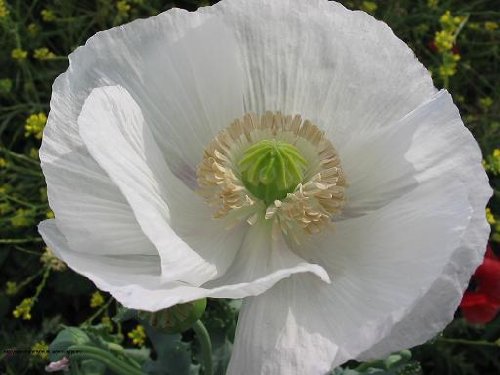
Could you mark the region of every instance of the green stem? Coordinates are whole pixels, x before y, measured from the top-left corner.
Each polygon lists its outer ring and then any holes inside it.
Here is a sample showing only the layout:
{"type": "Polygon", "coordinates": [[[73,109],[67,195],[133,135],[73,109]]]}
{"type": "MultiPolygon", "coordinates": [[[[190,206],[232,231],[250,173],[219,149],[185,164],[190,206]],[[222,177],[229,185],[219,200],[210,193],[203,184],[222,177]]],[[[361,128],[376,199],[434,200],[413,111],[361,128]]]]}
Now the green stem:
{"type": "Polygon", "coordinates": [[[110,298],[104,305],[91,316],[82,323],[82,326],[86,326],[92,324],[92,321],[100,315],[104,310],[108,308],[108,307],[114,299],[115,298],[110,298]]]}
{"type": "Polygon", "coordinates": [[[112,355],[108,352],[98,348],[92,346],[82,345],[76,345],[70,346],[67,350],[69,353],[69,358],[78,360],[79,359],[94,359],[102,362],[111,370],[115,373],[119,375],[141,375],[143,374],[141,370],[128,364],[124,361],[122,361],[112,355]]]}
{"type": "Polygon", "coordinates": [[[197,320],[192,327],[195,332],[198,340],[201,347],[201,353],[205,375],[213,375],[212,350],[212,346],[210,337],[208,332],[201,320],[197,320]]]}
{"type": "Polygon", "coordinates": [[[464,339],[460,339],[446,338],[442,337],[436,339],[437,342],[468,345],[478,346],[499,347],[500,347],[500,344],[498,344],[494,342],[482,341],[477,341],[464,339]]]}
{"type": "Polygon", "coordinates": [[[0,244],[18,244],[36,242],[41,242],[44,240],[41,238],[28,238],[24,239],[0,239],[0,244]]]}

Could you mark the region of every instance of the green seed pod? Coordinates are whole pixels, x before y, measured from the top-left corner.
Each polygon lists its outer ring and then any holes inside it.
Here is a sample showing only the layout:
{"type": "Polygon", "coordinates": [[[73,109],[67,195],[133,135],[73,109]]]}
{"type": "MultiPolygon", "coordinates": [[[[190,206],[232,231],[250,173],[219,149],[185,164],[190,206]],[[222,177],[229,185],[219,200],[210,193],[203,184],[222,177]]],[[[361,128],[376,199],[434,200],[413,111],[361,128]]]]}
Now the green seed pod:
{"type": "Polygon", "coordinates": [[[170,334],[183,332],[189,329],[204,313],[206,306],[206,298],[173,306],[169,308],[155,312],[150,312],[142,311],[138,312],[138,318],[145,320],[154,328],[162,332],[170,334]]]}

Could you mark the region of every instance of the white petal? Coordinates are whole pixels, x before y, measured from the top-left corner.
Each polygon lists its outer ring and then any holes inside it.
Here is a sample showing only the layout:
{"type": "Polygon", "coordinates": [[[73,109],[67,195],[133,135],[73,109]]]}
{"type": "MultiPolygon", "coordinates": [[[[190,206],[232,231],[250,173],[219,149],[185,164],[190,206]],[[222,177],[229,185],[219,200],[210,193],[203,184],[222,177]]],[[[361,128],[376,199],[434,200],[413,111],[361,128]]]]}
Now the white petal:
{"type": "Polygon", "coordinates": [[[89,157],[82,157],[81,153],[76,151],[66,153],[61,157],[48,162],[42,161],[43,168],[48,187],[48,195],[51,208],[56,214],[59,228],[64,232],[71,247],[77,251],[104,254],[135,254],[158,255],[157,250],[143,233],[134,216],[129,206],[120,192],[103,173],[100,167],[89,157]]]}
{"type": "Polygon", "coordinates": [[[326,129],[334,145],[340,145],[362,128],[382,127],[400,118],[431,96],[435,91],[429,74],[406,45],[396,37],[387,25],[362,12],[351,12],[338,3],[324,0],[295,1],[290,0],[221,1],[212,8],[202,8],[201,11],[219,14],[236,33],[247,75],[247,88],[245,98],[245,110],[261,113],[267,110],[278,110],[287,114],[299,113],[326,129]]]}
{"type": "Polygon", "coordinates": [[[288,269],[300,269],[314,273],[326,282],[330,281],[328,276],[323,268],[315,264],[309,264],[290,250],[285,241],[277,223],[265,220],[260,220],[250,228],[246,234],[245,238],[233,263],[226,274],[219,279],[214,280],[203,286],[220,286],[240,283],[262,278],[269,274],[278,273],[283,273],[286,277],[290,275],[288,269]]]}
{"type": "MultiPolygon", "coordinates": [[[[302,255],[309,254],[309,259],[323,265],[331,277],[331,284],[322,283],[305,275],[298,275],[286,280],[260,296],[250,299],[239,318],[237,336],[231,365],[232,373],[322,373],[358,355],[386,336],[395,323],[399,322],[441,275],[459,245],[461,235],[469,223],[472,212],[464,185],[455,181],[434,181],[420,186],[412,192],[371,214],[337,223],[335,233],[314,237],[301,249],[302,255]]],[[[441,305],[441,309],[448,311],[454,307],[441,305]]],[[[423,324],[420,319],[414,325],[423,324]]]]}
{"type": "Polygon", "coordinates": [[[69,151],[81,146],[76,121],[84,101],[93,88],[109,85],[121,85],[129,91],[144,112],[160,145],[167,161],[176,173],[193,186],[194,180],[194,169],[201,159],[202,150],[218,131],[242,114],[242,95],[243,75],[233,36],[220,22],[212,16],[173,9],[159,16],[133,22],[95,35],[69,56],[70,68],[55,80],[51,102],[51,110],[47,127],[48,131],[57,134],[64,149],[69,151]]]}
{"type": "Polygon", "coordinates": [[[176,234],[172,228],[177,220],[187,221],[183,216],[182,205],[193,206],[201,212],[195,225],[210,220],[209,212],[204,203],[192,191],[173,176],[162,155],[143,117],[141,110],[125,89],[119,86],[109,86],[94,89],[86,101],[78,120],[80,134],[90,153],[107,173],[127,199],[144,233],[155,245],[160,253],[163,275],[198,286],[217,275],[216,260],[224,261],[223,272],[227,268],[239,246],[244,232],[240,229],[232,232],[224,231],[222,227],[208,226],[215,231],[212,236],[201,239],[196,232],[190,235],[199,238],[197,252],[176,234]],[[227,241],[223,246],[226,251],[225,258],[216,247],[218,257],[214,257],[214,244],[221,248],[221,232],[227,241]],[[168,274],[174,265],[184,273],[168,274]],[[169,205],[178,207],[178,215],[172,215],[169,205]]]}
{"type": "MultiPolygon", "coordinates": [[[[459,113],[450,96],[446,91],[442,90],[402,118],[383,128],[365,129],[339,148],[343,167],[349,186],[346,190],[347,204],[343,211],[343,217],[351,217],[371,212],[413,189],[421,182],[444,175],[453,176],[468,185],[480,182],[470,178],[469,168],[481,168],[478,162],[481,156],[477,144],[462,123],[459,113]]],[[[480,181],[484,181],[484,173],[480,181]]]]}
{"type": "MultiPolygon", "coordinates": [[[[271,269],[271,273],[264,275],[257,270],[253,275],[258,279],[250,280],[233,280],[235,284],[210,287],[194,287],[178,281],[165,279],[161,275],[158,256],[138,256],[134,255],[120,256],[106,256],[80,253],[71,250],[64,236],[57,227],[55,220],[46,220],[39,225],[39,231],[50,248],[75,271],[89,278],[101,289],[109,292],[120,302],[127,307],[143,310],[154,311],[172,306],[179,303],[187,302],[206,297],[223,298],[241,298],[251,295],[256,295],[266,290],[282,279],[296,273],[313,272],[323,278],[327,278],[324,271],[319,266],[307,264],[303,261],[290,265],[291,256],[282,256],[282,263],[279,255],[269,256],[275,267],[271,269]],[[289,268],[281,268],[284,262],[289,268]]],[[[247,259],[256,263],[250,252],[247,259]]],[[[284,253],[283,249],[275,248],[277,252],[284,253]]]]}
{"type": "MultiPolygon", "coordinates": [[[[428,291],[415,303],[400,322],[396,323],[386,337],[358,358],[362,359],[375,358],[381,357],[402,347],[409,347],[421,344],[433,337],[436,333],[442,331],[453,315],[461,300],[462,296],[475,269],[482,262],[490,230],[490,226],[485,219],[484,209],[492,193],[491,189],[488,185],[487,177],[480,163],[481,159],[480,152],[468,131],[463,131],[464,138],[469,139],[469,143],[458,142],[451,132],[444,131],[439,135],[434,132],[433,140],[449,140],[452,145],[458,144],[463,150],[462,158],[456,162],[454,173],[459,171],[457,178],[467,181],[468,193],[468,199],[473,209],[472,217],[450,261],[446,266],[443,272],[428,291]],[[442,309],[445,305],[449,309],[442,309]],[[416,321],[422,322],[416,325],[416,321]]],[[[439,169],[428,169],[421,174],[422,178],[431,178],[442,173],[439,169]]],[[[426,161],[435,158],[432,148],[426,154],[426,161]]],[[[442,164],[441,168],[453,166],[442,164]]],[[[447,129],[441,126],[441,130],[447,129]]]]}

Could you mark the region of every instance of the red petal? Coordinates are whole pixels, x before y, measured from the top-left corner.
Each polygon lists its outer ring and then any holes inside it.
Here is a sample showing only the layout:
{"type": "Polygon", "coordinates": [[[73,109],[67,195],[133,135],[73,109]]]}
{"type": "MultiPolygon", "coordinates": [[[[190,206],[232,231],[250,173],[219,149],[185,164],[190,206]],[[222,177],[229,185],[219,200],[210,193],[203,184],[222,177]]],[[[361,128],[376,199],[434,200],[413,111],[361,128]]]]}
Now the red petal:
{"type": "Polygon", "coordinates": [[[487,323],[495,318],[496,314],[500,311],[500,305],[495,304],[490,302],[487,296],[483,294],[479,293],[471,292],[466,292],[462,301],[460,305],[461,310],[464,317],[469,323],[476,324],[483,324],[487,323]]]}

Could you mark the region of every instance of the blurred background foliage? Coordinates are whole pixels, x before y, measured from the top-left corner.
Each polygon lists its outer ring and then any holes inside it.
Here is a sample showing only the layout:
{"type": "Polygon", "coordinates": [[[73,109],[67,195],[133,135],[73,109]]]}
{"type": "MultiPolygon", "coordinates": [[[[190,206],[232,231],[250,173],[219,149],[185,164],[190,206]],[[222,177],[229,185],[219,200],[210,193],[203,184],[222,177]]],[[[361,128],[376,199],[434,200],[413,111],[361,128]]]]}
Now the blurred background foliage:
{"type": "MultiPolygon", "coordinates": [[[[99,292],[91,282],[68,269],[45,247],[36,230],[37,222],[54,216],[48,207],[45,183],[39,166],[38,151],[49,108],[52,81],[68,67],[67,55],[96,32],[142,17],[153,16],[174,6],[190,10],[215,3],[210,1],[106,0],[0,0],[0,309],[0,349],[12,348],[40,350],[39,354],[10,356],[4,351],[0,353],[0,372],[8,374],[42,373],[49,359],[44,351],[65,326],[79,327],[91,341],[108,351],[114,343],[124,350],[137,350],[136,356],[146,362],[150,373],[162,373],[159,369],[170,368],[172,374],[199,373],[199,351],[192,329],[177,335],[157,336],[145,322],[123,318],[123,311],[109,295],[99,292]]],[[[500,239],[500,116],[499,71],[500,9],[498,0],[395,0],[391,1],[340,1],[349,9],[361,9],[388,23],[397,35],[409,45],[423,64],[432,72],[435,85],[451,92],[466,124],[480,144],[484,157],[484,164],[495,192],[486,213],[492,227],[491,246],[497,255],[500,239]]],[[[382,373],[387,374],[500,374],[500,318],[494,314],[479,324],[469,323],[458,310],[455,319],[443,333],[429,343],[380,362],[368,364],[349,363],[334,374],[382,373]]],[[[209,300],[203,319],[213,339],[215,373],[223,374],[229,356],[239,304],[221,300],[209,300]]],[[[82,363],[84,373],[113,373],[93,361],[82,363]]]]}

